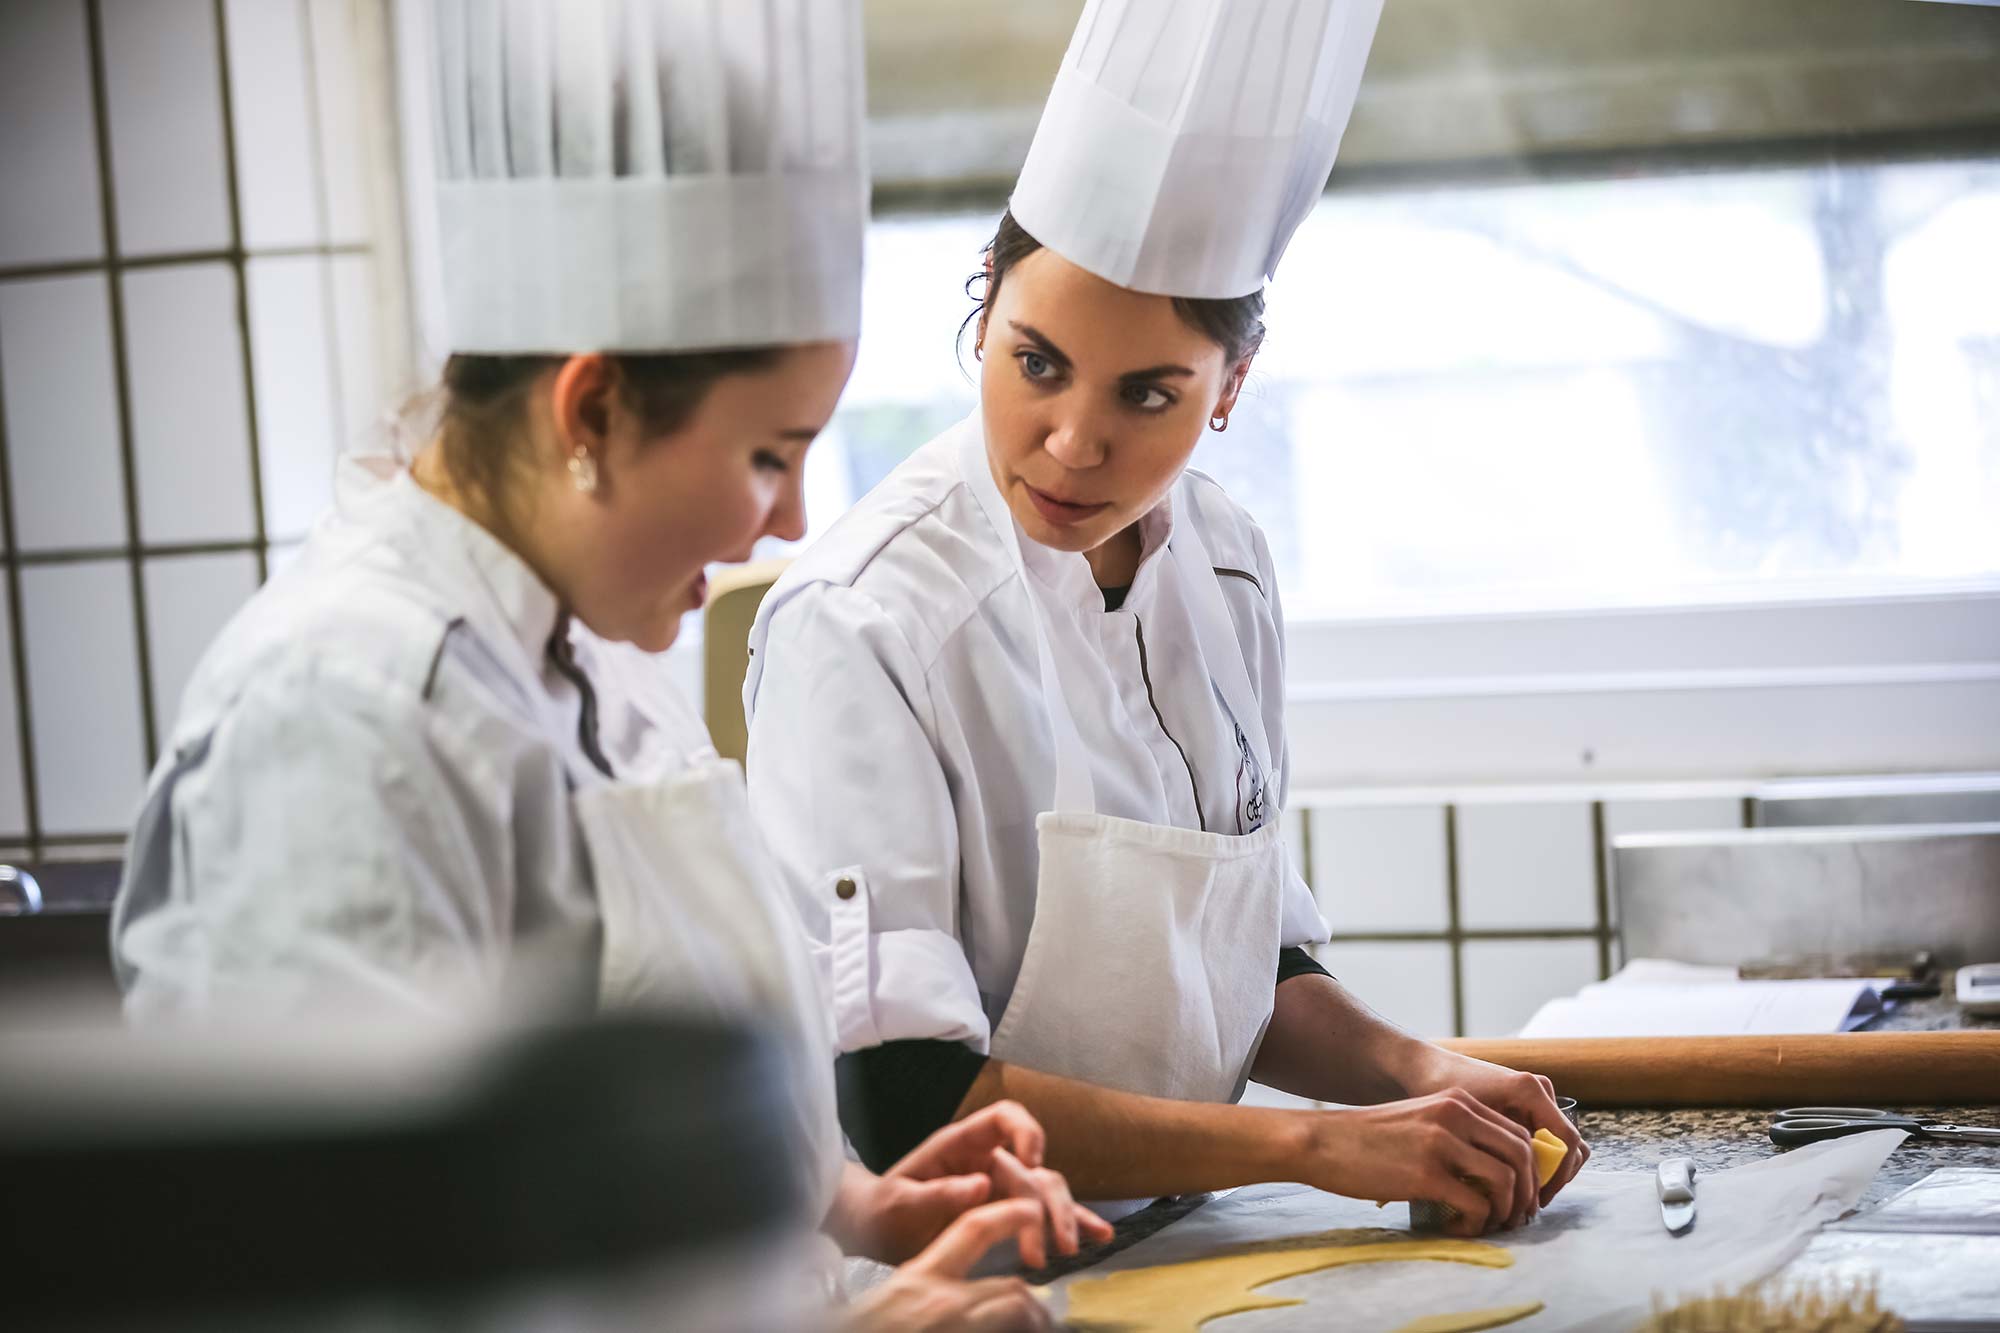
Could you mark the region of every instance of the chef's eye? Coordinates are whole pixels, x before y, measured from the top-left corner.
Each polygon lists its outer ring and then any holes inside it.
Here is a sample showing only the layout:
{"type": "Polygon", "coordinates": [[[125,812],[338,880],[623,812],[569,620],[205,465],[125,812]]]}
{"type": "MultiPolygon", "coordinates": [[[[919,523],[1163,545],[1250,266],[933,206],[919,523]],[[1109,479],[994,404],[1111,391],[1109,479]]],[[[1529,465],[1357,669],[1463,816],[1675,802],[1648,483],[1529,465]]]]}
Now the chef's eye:
{"type": "Polygon", "coordinates": [[[1032,349],[1025,349],[1018,353],[1016,358],[1024,377],[1032,382],[1047,383],[1057,378],[1059,373],[1054,364],[1048,357],[1032,349]]]}
{"type": "Polygon", "coordinates": [[[753,463],[760,470],[778,473],[790,471],[790,464],[782,456],[767,450],[758,450],[753,457],[753,463]]]}
{"type": "Polygon", "coordinates": [[[1121,388],[1121,397],[1129,405],[1142,411],[1155,412],[1164,410],[1176,401],[1174,395],[1156,385],[1146,384],[1128,384],[1121,388]]]}

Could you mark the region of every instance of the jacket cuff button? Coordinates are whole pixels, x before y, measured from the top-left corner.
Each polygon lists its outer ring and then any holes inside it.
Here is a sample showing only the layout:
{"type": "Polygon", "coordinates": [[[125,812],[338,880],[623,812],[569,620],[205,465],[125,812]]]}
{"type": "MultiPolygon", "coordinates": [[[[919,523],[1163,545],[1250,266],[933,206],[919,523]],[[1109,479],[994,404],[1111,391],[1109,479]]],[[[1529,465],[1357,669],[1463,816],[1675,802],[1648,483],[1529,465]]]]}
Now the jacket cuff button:
{"type": "Polygon", "coordinates": [[[835,894],[842,901],[850,900],[856,895],[857,888],[853,878],[842,877],[835,885],[835,894]]]}

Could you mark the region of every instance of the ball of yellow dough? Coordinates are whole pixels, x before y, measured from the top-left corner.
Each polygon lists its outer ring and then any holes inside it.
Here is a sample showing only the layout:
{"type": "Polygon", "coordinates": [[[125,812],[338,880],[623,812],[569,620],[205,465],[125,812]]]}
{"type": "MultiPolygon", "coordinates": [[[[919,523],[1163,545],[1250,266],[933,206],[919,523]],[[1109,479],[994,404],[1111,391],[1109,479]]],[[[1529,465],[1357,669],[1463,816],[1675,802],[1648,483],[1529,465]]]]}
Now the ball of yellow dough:
{"type": "Polygon", "coordinates": [[[1538,1186],[1546,1186],[1563,1162],[1568,1150],[1565,1144],[1544,1127],[1536,1130],[1531,1142],[1531,1148],[1534,1153],[1538,1186]]]}

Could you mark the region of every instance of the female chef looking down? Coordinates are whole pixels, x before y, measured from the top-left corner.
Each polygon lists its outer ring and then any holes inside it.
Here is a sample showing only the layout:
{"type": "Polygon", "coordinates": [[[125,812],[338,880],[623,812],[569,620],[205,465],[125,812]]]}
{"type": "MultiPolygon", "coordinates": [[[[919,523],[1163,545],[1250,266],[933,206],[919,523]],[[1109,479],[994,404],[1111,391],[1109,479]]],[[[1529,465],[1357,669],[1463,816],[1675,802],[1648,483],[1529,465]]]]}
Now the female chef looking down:
{"type": "Polygon", "coordinates": [[[996,1239],[1015,1237],[1031,1260],[1108,1234],[1041,1165],[1041,1130],[1017,1105],[933,1138],[881,1178],[842,1159],[825,1013],[800,930],[749,820],[741,782],[653,660],[703,598],[705,564],[746,558],[760,536],[803,533],[802,457],[833,411],[852,366],[867,201],[857,0],[710,7],[438,1],[433,8],[440,234],[450,338],[441,425],[406,469],[387,459],[344,463],[340,502],[297,558],[231,621],[197,668],[133,837],[114,927],[116,960],[134,1019],[441,1012],[531,990],[535,1004],[678,1007],[750,1015],[788,1040],[799,1098],[797,1136],[826,1228],[851,1250],[913,1267],[870,1297],[870,1309],[902,1326],[1042,1327],[1048,1317],[1020,1285],[947,1283],[996,1239]]]}
{"type": "Polygon", "coordinates": [[[1084,11],[988,261],[978,332],[980,409],[899,467],[788,571],[760,608],[746,693],[751,799],[830,978],[839,1033],[842,1118],[866,1160],[887,1160],[937,1126],[1003,1098],[1019,1099],[1049,1127],[1056,1160],[1086,1198],[1129,1199],[1271,1180],[1301,1180],[1359,1198],[1443,1200],[1467,1233],[1524,1222],[1574,1174],[1587,1153],[1541,1078],[1466,1059],[1403,1033],[1366,1010],[1303,950],[1327,932],[1278,832],[1288,773],[1283,710],[1283,619],[1264,535],[1215,483],[1185,467],[1204,429],[1225,430],[1262,336],[1262,284],[1326,182],[1379,14],[1380,0],[1235,0],[1171,6],[1092,0],[1084,11]],[[1305,1111],[1232,1106],[1250,1077],[1300,1095],[1361,1108],[1305,1111]],[[1528,1138],[1545,1127],[1571,1148],[1561,1173],[1538,1193],[1528,1138]]]}

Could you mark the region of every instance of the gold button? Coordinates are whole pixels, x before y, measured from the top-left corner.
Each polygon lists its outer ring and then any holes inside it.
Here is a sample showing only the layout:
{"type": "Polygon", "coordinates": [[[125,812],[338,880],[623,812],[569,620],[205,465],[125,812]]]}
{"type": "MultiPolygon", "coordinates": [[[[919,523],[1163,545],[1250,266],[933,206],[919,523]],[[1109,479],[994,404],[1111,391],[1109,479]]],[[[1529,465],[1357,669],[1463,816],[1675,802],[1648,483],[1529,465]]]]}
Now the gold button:
{"type": "Polygon", "coordinates": [[[837,883],[835,888],[836,896],[843,901],[850,900],[855,896],[857,890],[854,881],[850,878],[842,878],[837,883]]]}

